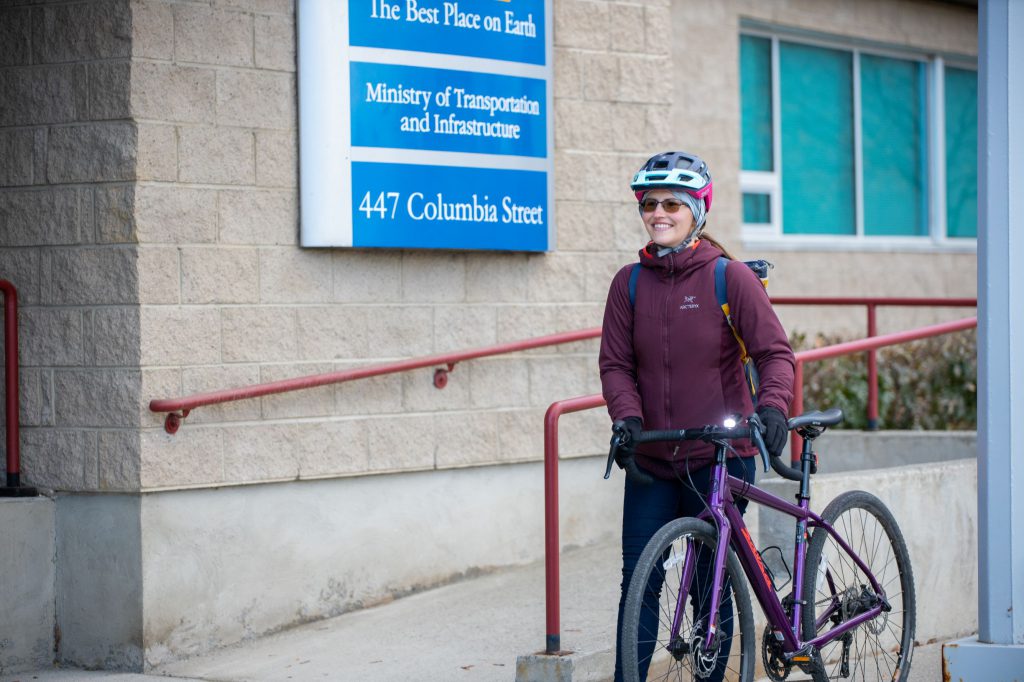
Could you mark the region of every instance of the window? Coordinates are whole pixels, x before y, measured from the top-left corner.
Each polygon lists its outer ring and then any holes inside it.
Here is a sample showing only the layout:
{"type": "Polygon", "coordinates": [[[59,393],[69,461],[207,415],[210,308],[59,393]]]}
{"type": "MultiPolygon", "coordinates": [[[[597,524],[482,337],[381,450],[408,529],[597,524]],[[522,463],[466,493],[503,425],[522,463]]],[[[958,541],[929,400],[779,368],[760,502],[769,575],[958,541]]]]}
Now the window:
{"type": "Polygon", "coordinates": [[[941,58],[874,47],[848,46],[822,39],[792,38],[759,31],[740,35],[743,221],[745,237],[783,237],[798,241],[853,240],[862,244],[897,239],[905,243],[936,244],[976,237],[977,187],[977,72],[965,65],[950,66],[941,58]]]}

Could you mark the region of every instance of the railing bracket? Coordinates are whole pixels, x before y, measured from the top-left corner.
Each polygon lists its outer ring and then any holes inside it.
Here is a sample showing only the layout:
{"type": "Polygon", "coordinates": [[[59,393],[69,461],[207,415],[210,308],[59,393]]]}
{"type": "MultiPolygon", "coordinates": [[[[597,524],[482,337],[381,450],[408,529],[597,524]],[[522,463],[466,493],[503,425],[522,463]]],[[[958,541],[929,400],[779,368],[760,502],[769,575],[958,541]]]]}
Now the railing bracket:
{"type": "Polygon", "coordinates": [[[448,363],[446,368],[439,368],[435,370],[433,381],[435,387],[439,389],[445,388],[448,382],[448,373],[454,370],[455,363],[448,363]]]}
{"type": "Polygon", "coordinates": [[[175,434],[180,427],[181,423],[189,414],[191,410],[183,409],[180,413],[176,412],[167,413],[165,420],[164,427],[165,431],[169,434],[175,434]]]}

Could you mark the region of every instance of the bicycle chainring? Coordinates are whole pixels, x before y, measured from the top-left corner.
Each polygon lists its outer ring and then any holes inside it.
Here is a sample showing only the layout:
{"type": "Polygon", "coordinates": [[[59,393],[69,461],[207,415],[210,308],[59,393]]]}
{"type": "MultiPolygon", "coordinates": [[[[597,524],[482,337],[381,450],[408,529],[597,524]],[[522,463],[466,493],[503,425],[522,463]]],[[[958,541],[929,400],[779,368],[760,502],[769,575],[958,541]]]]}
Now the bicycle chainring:
{"type": "Polygon", "coordinates": [[[792,669],[792,664],[785,660],[781,642],[772,628],[766,626],[762,639],[762,657],[766,673],[772,682],[782,682],[787,679],[792,669]]]}

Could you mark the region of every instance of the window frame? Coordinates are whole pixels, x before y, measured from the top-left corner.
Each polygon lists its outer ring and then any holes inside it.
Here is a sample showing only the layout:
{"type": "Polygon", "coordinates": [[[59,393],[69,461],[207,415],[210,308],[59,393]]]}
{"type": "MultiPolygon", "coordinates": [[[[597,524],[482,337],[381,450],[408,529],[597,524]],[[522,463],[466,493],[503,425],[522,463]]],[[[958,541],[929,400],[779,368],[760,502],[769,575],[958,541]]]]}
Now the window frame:
{"type": "Polygon", "coordinates": [[[740,168],[741,234],[745,245],[752,248],[770,248],[776,250],[879,250],[976,252],[977,237],[948,237],[945,188],[946,176],[944,85],[946,67],[978,72],[977,60],[969,56],[894,46],[867,40],[828,35],[806,30],[786,29],[743,20],[738,35],[770,40],[772,171],[747,171],[740,168]],[[781,42],[793,43],[849,52],[852,58],[854,154],[855,235],[784,234],[782,228],[782,177],[780,68],[779,51],[781,42]],[[928,156],[926,186],[928,213],[927,235],[912,236],[866,235],[864,228],[863,151],[861,104],[861,58],[863,54],[922,63],[925,69],[926,104],[925,139],[928,156]],[[768,195],[770,203],[770,223],[742,223],[742,196],[749,193],[768,195]]]}

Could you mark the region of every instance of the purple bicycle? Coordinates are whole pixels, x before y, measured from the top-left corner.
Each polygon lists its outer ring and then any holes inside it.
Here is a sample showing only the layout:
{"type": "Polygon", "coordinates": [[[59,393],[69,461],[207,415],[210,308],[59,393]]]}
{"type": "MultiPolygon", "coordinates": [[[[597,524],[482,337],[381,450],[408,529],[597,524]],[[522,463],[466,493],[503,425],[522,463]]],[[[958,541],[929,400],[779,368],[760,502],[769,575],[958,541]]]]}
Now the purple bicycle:
{"type": "MultiPolygon", "coordinates": [[[[804,439],[799,470],[768,456],[761,437],[763,428],[755,414],[743,425],[708,426],[696,429],[641,432],[636,442],[704,441],[715,444],[715,461],[704,512],[696,518],[679,518],[663,526],[648,543],[637,564],[627,594],[622,632],[623,668],[626,680],[753,680],[755,675],[779,682],[800,670],[816,682],[841,679],[906,681],[910,672],[915,630],[915,594],[909,554],[894,517],[879,499],[864,491],[846,491],[830,503],[820,515],[810,511],[810,483],[817,466],[812,441],[844,418],[839,409],[794,416],[787,424],[804,439]],[[792,589],[781,598],[775,576],[752,541],[736,503],[741,498],[796,518],[792,589]],[[729,474],[725,465],[731,440],[749,439],[758,447],[766,472],[769,465],[782,477],[800,483],[795,505],[729,474]],[[754,630],[748,582],[768,622],[759,641],[754,630]]],[[[616,448],[628,442],[628,432],[618,428],[608,457],[613,458],[616,448]]]]}

